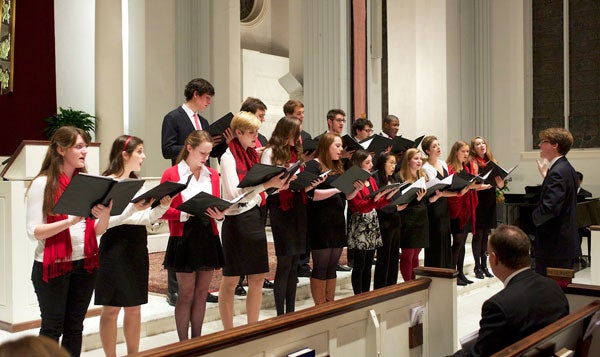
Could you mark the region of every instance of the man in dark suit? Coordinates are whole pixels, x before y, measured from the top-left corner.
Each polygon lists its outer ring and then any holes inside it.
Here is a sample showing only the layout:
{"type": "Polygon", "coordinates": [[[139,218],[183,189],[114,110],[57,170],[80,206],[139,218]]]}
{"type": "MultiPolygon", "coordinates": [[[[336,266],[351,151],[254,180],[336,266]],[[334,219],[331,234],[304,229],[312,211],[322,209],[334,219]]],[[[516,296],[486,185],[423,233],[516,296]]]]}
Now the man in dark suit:
{"type": "Polygon", "coordinates": [[[563,128],[548,128],[539,133],[540,157],[548,161],[548,167],[542,185],[539,203],[532,213],[532,219],[536,229],[534,245],[535,271],[546,276],[546,267],[571,269],[575,259],[581,256],[581,250],[578,233],[576,215],[577,193],[578,182],[576,172],[565,156],[572,146],[573,138],[570,132],[563,128]]]}
{"type": "Polygon", "coordinates": [[[504,284],[504,289],[483,303],[482,310],[482,315],[479,332],[477,338],[463,345],[463,349],[456,352],[454,356],[489,356],[567,315],[569,311],[568,302],[562,290],[556,282],[540,275],[531,270],[530,245],[530,239],[519,227],[507,225],[501,225],[490,235],[487,248],[490,266],[494,273],[504,284]]]}
{"type": "MultiPolygon", "coordinates": [[[[170,160],[173,166],[184,145],[185,140],[190,133],[195,130],[203,130],[207,129],[209,125],[207,120],[199,115],[198,112],[203,111],[211,104],[212,98],[215,94],[214,88],[211,83],[201,78],[191,79],[184,89],[185,103],[168,113],[163,120],[161,134],[161,145],[163,157],[170,160]]],[[[167,302],[174,307],[176,303],[178,295],[178,287],[175,273],[172,269],[168,269],[168,283],[167,302]]],[[[207,302],[216,302],[219,300],[216,296],[209,293],[207,297],[207,302]]]]}

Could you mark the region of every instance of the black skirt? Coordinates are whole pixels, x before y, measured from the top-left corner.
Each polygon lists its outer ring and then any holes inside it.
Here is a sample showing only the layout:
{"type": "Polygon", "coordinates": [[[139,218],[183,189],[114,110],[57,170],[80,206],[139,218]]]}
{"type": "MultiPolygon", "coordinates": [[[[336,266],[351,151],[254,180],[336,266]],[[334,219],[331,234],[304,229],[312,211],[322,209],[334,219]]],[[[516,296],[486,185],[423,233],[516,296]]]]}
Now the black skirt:
{"type": "Polygon", "coordinates": [[[270,195],[267,200],[267,204],[269,211],[269,215],[275,248],[275,252],[277,256],[289,256],[302,254],[306,251],[307,239],[306,233],[307,227],[307,216],[305,203],[303,201],[301,193],[293,192],[293,206],[287,211],[282,210],[280,204],[280,194],[270,195]]]}
{"type": "Polygon", "coordinates": [[[149,264],[146,227],[138,225],[121,225],[108,229],[102,236],[99,247],[99,265],[95,291],[95,304],[100,305],[124,307],[135,306],[147,303],[148,299],[148,286],[149,264]]]}
{"type": "Polygon", "coordinates": [[[235,276],[265,273],[269,271],[267,244],[265,228],[261,221],[260,209],[257,206],[249,210],[238,215],[226,216],[222,228],[222,240],[225,263],[223,269],[223,276],[235,276]]]}
{"type": "Polygon", "coordinates": [[[182,237],[170,236],[167,247],[163,264],[165,268],[172,269],[176,272],[181,272],[190,273],[198,270],[217,269],[223,266],[224,262],[223,250],[218,235],[213,234],[211,222],[208,218],[191,217],[185,223],[182,237]]]}

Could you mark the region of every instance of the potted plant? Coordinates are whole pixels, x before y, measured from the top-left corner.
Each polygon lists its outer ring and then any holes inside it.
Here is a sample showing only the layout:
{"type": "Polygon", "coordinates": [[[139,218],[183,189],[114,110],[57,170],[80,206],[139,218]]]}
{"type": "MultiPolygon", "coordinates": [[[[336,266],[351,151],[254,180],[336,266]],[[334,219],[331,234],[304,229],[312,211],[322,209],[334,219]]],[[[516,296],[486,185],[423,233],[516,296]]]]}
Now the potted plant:
{"type": "Polygon", "coordinates": [[[66,109],[61,107],[59,107],[59,113],[45,119],[46,123],[48,124],[44,131],[48,138],[51,138],[55,131],[62,126],[73,126],[84,130],[93,140],[96,124],[96,117],[89,114],[83,111],[75,110],[70,107],[66,109]]]}

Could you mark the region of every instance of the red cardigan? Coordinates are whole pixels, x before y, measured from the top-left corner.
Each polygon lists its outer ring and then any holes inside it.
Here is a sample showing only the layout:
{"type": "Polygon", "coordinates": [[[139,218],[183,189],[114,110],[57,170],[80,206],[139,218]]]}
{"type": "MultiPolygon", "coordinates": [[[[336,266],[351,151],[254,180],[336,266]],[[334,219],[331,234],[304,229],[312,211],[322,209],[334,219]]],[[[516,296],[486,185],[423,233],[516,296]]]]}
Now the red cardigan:
{"type": "MultiPolygon", "coordinates": [[[[184,203],[180,192],[172,200],[169,208],[161,218],[168,220],[170,236],[183,236],[183,229],[185,222],[180,222],[181,215],[181,211],[175,208],[184,203]]],[[[166,181],[179,182],[180,179],[178,171],[178,164],[165,170],[161,178],[161,183],[166,181]]],[[[210,178],[212,187],[212,194],[217,197],[220,197],[220,180],[217,171],[209,167],[206,168],[211,172],[210,178]]],[[[213,234],[218,235],[218,230],[215,221],[211,219],[213,234]]]]}
{"type": "MultiPolygon", "coordinates": [[[[353,212],[368,213],[374,209],[380,209],[389,204],[390,202],[384,197],[376,202],[371,198],[366,198],[371,192],[367,186],[364,186],[357,194],[353,199],[349,201],[349,206],[351,211],[353,212]]],[[[378,187],[373,177],[369,177],[369,182],[373,191],[378,190],[378,187]]]]}
{"type": "MultiPolygon", "coordinates": [[[[452,219],[459,219],[460,229],[462,230],[469,219],[469,217],[472,221],[472,232],[476,232],[476,210],[478,203],[478,196],[476,191],[470,190],[462,196],[448,197],[448,207],[451,220],[452,219]]],[[[471,166],[463,164],[463,170],[471,174],[473,174],[471,166]]],[[[457,173],[452,167],[452,166],[448,164],[449,175],[457,173]]]]}

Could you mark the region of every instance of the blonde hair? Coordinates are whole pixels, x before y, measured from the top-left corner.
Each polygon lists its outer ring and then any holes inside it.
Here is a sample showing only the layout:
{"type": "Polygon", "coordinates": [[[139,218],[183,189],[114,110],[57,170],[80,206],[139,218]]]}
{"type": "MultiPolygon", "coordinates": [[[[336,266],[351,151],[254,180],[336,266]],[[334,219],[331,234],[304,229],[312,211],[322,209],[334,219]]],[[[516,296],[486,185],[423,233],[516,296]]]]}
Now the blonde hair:
{"type": "Polygon", "coordinates": [[[421,151],[415,148],[409,148],[404,155],[399,174],[401,179],[406,182],[414,182],[424,176],[426,181],[428,180],[428,177],[421,168],[417,170],[416,177],[412,175],[409,164],[411,159],[418,154],[421,154],[421,151]]]}
{"type": "Polygon", "coordinates": [[[241,111],[235,115],[232,120],[230,126],[232,130],[234,135],[236,135],[235,131],[239,130],[243,132],[249,130],[256,130],[260,127],[261,123],[259,119],[253,113],[245,111],[241,111]]]}

